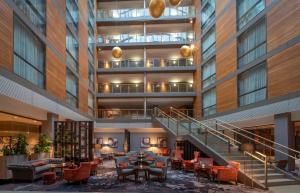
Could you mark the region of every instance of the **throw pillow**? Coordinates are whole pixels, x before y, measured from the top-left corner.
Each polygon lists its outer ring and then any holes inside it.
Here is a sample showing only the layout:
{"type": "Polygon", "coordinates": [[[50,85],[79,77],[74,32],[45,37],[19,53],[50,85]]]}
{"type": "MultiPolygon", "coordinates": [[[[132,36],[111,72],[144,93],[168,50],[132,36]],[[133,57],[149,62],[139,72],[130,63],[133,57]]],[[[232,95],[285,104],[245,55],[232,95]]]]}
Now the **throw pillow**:
{"type": "Polygon", "coordinates": [[[165,167],[165,163],[163,162],[156,162],[155,165],[156,168],[161,168],[165,167]]]}
{"type": "Polygon", "coordinates": [[[128,168],[129,164],[126,162],[122,162],[124,163],[120,163],[119,166],[121,169],[125,169],[128,168]]]}

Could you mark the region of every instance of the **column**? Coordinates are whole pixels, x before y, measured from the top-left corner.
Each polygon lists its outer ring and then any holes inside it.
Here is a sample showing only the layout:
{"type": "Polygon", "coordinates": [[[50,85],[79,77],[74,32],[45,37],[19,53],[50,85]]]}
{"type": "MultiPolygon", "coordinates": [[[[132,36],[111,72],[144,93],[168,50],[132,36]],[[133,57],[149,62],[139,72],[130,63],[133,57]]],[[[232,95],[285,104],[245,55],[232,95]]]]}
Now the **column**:
{"type": "Polygon", "coordinates": [[[47,134],[49,138],[53,140],[54,138],[54,122],[57,121],[58,121],[58,116],[57,114],[49,113],[48,111],[47,116],[47,120],[46,120],[42,122],[41,133],[46,134],[47,134]]]}
{"type": "Polygon", "coordinates": [[[144,118],[148,117],[147,116],[147,100],[148,99],[144,98],[144,118]]]}
{"type": "MultiPolygon", "coordinates": [[[[294,126],[291,120],[291,113],[282,113],[284,114],[280,114],[274,115],[274,122],[275,126],[274,131],[274,140],[275,142],[288,147],[294,149],[295,145],[295,135],[294,137],[295,131],[294,126]]],[[[295,164],[294,159],[288,157],[288,156],[281,153],[275,151],[275,157],[276,161],[283,160],[288,160],[288,165],[287,169],[290,171],[294,170],[295,166],[295,164]]],[[[275,145],[275,148],[279,149],[288,154],[289,154],[289,151],[279,147],[275,145]]],[[[291,156],[295,156],[292,153],[291,156]]]]}

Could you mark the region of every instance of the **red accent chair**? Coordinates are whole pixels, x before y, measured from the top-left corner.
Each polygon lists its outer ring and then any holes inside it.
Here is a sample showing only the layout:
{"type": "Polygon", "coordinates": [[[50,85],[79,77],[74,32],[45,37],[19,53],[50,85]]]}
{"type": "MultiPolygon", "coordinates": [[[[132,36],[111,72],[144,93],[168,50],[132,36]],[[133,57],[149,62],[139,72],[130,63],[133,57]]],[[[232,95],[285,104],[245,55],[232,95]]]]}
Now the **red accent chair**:
{"type": "Polygon", "coordinates": [[[64,169],[64,179],[68,182],[80,182],[85,181],[90,177],[91,169],[91,163],[89,162],[82,162],[79,167],[72,169],[64,169]]]}
{"type": "Polygon", "coordinates": [[[198,163],[200,158],[200,152],[196,151],[194,151],[194,159],[190,160],[184,160],[183,163],[183,167],[184,171],[194,171],[195,163],[198,163]]]}
{"type": "Polygon", "coordinates": [[[172,169],[180,169],[182,168],[183,154],[183,150],[176,149],[172,151],[171,165],[172,169]]]}
{"type": "Polygon", "coordinates": [[[213,172],[217,179],[219,183],[222,182],[229,182],[234,181],[236,185],[237,184],[238,176],[238,172],[240,168],[240,163],[232,161],[231,160],[227,166],[214,166],[213,168],[213,172]]]}
{"type": "Polygon", "coordinates": [[[170,152],[169,154],[169,149],[167,148],[162,148],[161,153],[162,156],[169,156],[170,152]]]}

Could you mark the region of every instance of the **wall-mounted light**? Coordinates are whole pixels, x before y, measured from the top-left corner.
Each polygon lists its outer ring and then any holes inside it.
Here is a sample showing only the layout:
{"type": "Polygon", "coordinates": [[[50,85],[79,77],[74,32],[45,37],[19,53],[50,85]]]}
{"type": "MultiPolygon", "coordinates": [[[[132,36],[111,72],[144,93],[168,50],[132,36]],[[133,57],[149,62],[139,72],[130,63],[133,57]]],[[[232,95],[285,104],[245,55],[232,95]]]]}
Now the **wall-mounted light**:
{"type": "Polygon", "coordinates": [[[116,87],[119,88],[119,84],[116,84],[116,87]]]}
{"type": "Polygon", "coordinates": [[[175,87],[178,85],[175,83],[172,85],[175,87]]]}
{"type": "Polygon", "coordinates": [[[193,84],[190,84],[190,87],[193,87],[193,84]]]}

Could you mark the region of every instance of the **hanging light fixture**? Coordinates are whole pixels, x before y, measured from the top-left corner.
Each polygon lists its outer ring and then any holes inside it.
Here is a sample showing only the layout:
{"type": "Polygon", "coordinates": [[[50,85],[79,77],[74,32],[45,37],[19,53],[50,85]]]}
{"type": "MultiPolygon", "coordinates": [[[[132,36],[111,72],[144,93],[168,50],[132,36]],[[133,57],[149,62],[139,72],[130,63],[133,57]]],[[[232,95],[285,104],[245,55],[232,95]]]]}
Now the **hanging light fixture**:
{"type": "Polygon", "coordinates": [[[169,0],[169,3],[173,6],[178,6],[181,2],[183,0],[169,0]]]}
{"type": "Polygon", "coordinates": [[[117,46],[113,48],[112,51],[112,56],[115,58],[121,58],[122,56],[122,49],[119,47],[117,46]]]}
{"type": "Polygon", "coordinates": [[[163,14],[166,6],[165,1],[166,0],[151,0],[149,6],[149,12],[152,17],[157,18],[161,17],[163,14]]]}
{"type": "Polygon", "coordinates": [[[180,48],[180,52],[181,56],[186,58],[191,56],[192,52],[190,47],[188,45],[184,45],[180,48]]]}

